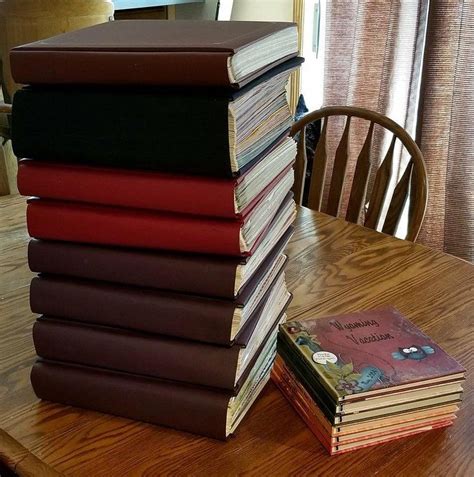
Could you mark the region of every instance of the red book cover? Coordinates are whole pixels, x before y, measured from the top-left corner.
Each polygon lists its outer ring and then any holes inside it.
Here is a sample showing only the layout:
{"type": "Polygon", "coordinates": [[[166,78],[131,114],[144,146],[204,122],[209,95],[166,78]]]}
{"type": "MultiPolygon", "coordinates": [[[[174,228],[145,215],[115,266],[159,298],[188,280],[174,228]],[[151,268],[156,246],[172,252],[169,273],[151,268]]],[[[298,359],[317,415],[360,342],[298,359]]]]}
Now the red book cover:
{"type": "Polygon", "coordinates": [[[294,142],[288,137],[265,157],[236,179],[224,179],[208,177],[180,175],[150,171],[144,171],[49,162],[24,159],[20,161],[17,176],[19,192],[23,195],[51,199],[143,209],[159,210],[186,214],[219,217],[233,219],[245,215],[245,210],[250,209],[281,179],[291,166],[287,161],[282,161],[270,167],[264,166],[263,175],[258,181],[267,183],[246,206],[244,210],[236,210],[237,206],[235,195],[237,186],[246,180],[260,164],[273,154],[277,157],[289,150],[295,149],[294,142]]]}
{"type": "Polygon", "coordinates": [[[292,195],[289,191],[283,201],[280,197],[281,193],[286,191],[281,190],[279,195],[270,194],[240,219],[230,220],[143,210],[83,204],[42,199],[33,199],[28,202],[27,213],[28,233],[34,238],[130,247],[235,256],[250,256],[262,239],[270,226],[273,218],[279,211],[279,206],[288,208],[290,214],[294,209],[292,195]],[[265,202],[269,202],[271,206],[264,218],[260,235],[253,243],[244,243],[242,239],[242,228],[251,215],[253,210],[265,202]]]}
{"type": "Polygon", "coordinates": [[[282,337],[293,348],[309,370],[319,377],[325,388],[338,400],[357,398],[363,393],[375,394],[399,389],[400,386],[415,385],[438,379],[461,379],[465,369],[438,345],[393,307],[380,310],[372,310],[341,315],[290,322],[282,326],[282,337]]]}
{"type": "Polygon", "coordinates": [[[18,174],[17,178],[19,191],[22,195],[53,199],[145,209],[163,210],[173,212],[231,218],[235,218],[234,199],[235,179],[218,179],[196,176],[189,176],[143,171],[44,162],[27,159],[19,162],[18,174]]]}

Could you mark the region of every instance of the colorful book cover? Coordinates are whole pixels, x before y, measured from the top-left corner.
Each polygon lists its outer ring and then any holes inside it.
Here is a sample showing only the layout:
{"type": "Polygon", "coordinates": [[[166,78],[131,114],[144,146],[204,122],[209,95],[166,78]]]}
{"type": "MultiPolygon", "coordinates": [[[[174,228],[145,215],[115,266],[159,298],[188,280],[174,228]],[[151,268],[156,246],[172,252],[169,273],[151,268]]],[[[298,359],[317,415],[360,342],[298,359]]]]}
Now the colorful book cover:
{"type": "Polygon", "coordinates": [[[272,379],[281,391],[309,427],[317,426],[328,443],[355,442],[396,432],[400,432],[438,424],[442,422],[453,422],[456,418],[455,414],[458,409],[457,405],[440,406],[426,410],[399,414],[391,416],[378,417],[347,425],[333,425],[324,415],[279,356],[277,356],[272,372],[272,379]]]}
{"type": "Polygon", "coordinates": [[[342,437],[332,432],[338,427],[328,425],[330,430],[314,411],[315,406],[311,406],[304,394],[294,391],[299,387],[295,381],[291,384],[292,380],[285,377],[284,365],[278,357],[272,372],[272,379],[310,430],[317,438],[330,455],[335,455],[412,436],[427,431],[445,427],[451,425],[456,416],[452,413],[405,423],[401,421],[399,425],[374,428],[368,431],[350,434],[342,437]]]}
{"type": "Polygon", "coordinates": [[[459,363],[394,308],[379,309],[322,318],[294,321],[282,325],[280,337],[296,352],[294,357],[300,362],[306,373],[310,373],[334,396],[339,400],[352,399],[363,393],[374,393],[378,390],[384,392],[399,390],[401,386],[424,384],[432,380],[446,380],[451,377],[460,379],[464,369],[459,363]]]}

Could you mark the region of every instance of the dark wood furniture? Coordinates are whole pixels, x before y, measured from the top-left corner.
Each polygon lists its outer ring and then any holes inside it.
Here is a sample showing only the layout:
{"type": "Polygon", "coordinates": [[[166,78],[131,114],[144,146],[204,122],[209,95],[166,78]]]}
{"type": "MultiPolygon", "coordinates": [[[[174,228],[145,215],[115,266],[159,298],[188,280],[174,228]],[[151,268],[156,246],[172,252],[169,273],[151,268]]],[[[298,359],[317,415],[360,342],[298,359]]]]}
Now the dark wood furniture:
{"type": "Polygon", "coordinates": [[[474,267],[466,262],[411,242],[401,240],[307,209],[300,210],[295,233],[288,250],[290,260],[286,275],[294,298],[288,314],[290,319],[319,316],[391,305],[395,306],[459,360],[468,369],[464,401],[453,427],[335,457],[329,456],[271,382],[240,425],[235,437],[226,443],[143,423],[37,400],[29,383],[30,368],[35,358],[31,334],[34,317],[29,308],[28,287],[32,275],[26,266],[28,235],[25,226],[25,199],[18,196],[0,197],[0,426],[36,456],[67,476],[121,477],[169,475],[218,476],[243,475],[276,476],[297,475],[352,476],[447,476],[451,477],[474,475],[471,444],[474,421],[472,410],[474,390],[473,382],[472,321],[474,314],[474,267]]]}
{"type": "Polygon", "coordinates": [[[295,184],[294,189],[296,202],[301,205],[307,164],[305,127],[316,120],[323,120],[321,134],[315,150],[309,188],[308,207],[315,210],[325,212],[333,216],[338,216],[340,212],[348,161],[351,124],[351,118],[361,118],[370,122],[363,146],[358,156],[348,202],[345,219],[357,224],[361,219],[366,227],[379,230],[391,235],[395,233],[406,203],[409,199],[407,234],[405,238],[412,241],[416,239],[425,213],[427,201],[427,175],[421,151],[407,132],[395,122],[379,113],[356,107],[325,107],[304,116],[293,125],[291,132],[292,137],[298,134],[298,151],[295,168],[295,184]],[[322,211],[322,202],[327,176],[327,137],[330,118],[336,116],[346,116],[344,132],[336,149],[328,194],[327,207],[322,211]],[[373,165],[371,159],[371,147],[376,123],[393,134],[388,150],[376,173],[371,195],[367,198],[367,187],[373,165]],[[411,158],[390,198],[388,192],[393,173],[394,153],[397,138],[408,151],[411,158]],[[388,209],[383,224],[379,224],[385,205],[388,209]]]}

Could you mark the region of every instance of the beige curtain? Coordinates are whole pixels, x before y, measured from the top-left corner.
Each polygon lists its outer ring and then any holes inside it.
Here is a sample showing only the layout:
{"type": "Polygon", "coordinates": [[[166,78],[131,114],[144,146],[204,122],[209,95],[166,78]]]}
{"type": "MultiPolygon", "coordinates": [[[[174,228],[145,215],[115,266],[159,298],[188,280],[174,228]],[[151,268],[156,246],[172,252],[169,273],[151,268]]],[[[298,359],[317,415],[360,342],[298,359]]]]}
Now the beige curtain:
{"type": "Polygon", "coordinates": [[[425,157],[429,178],[429,199],[427,213],[418,240],[427,245],[453,254],[470,261],[474,261],[474,1],[432,0],[430,8],[420,102],[420,112],[417,131],[417,140],[425,157]]]}
{"type": "MultiPolygon", "coordinates": [[[[473,73],[472,61],[467,58],[473,55],[473,2],[453,1],[327,0],[324,94],[324,105],[348,105],[361,106],[383,113],[405,127],[414,138],[418,128],[419,141],[428,166],[430,184],[428,212],[419,241],[428,245],[473,260],[473,186],[472,127],[468,117],[472,117],[473,73]]],[[[366,129],[356,124],[352,131],[350,145],[354,156],[348,168],[346,183],[351,181],[356,157],[365,138],[366,129]]],[[[390,140],[377,130],[373,146],[374,162],[381,161],[390,140]]],[[[333,150],[339,140],[343,125],[334,121],[329,130],[329,145],[333,150]]],[[[400,176],[404,170],[406,158],[399,154],[398,167],[400,176]]]]}
{"type": "MultiPolygon", "coordinates": [[[[324,105],[349,105],[358,106],[381,112],[396,121],[413,134],[416,114],[412,99],[417,94],[420,79],[422,42],[425,33],[427,2],[413,1],[395,1],[353,0],[347,1],[327,0],[324,93],[324,105]]],[[[354,120],[351,125],[350,147],[351,157],[348,164],[346,184],[351,182],[357,156],[363,144],[368,127],[367,122],[354,120]]],[[[375,128],[371,156],[375,163],[380,161],[388,148],[391,138],[381,129],[375,128]]],[[[331,120],[328,132],[329,157],[333,157],[334,149],[337,145],[343,128],[342,118],[331,120]]],[[[342,203],[342,214],[347,205],[350,187],[345,187],[346,194],[342,203]]],[[[369,196],[377,167],[372,167],[372,176],[369,180],[369,196]]],[[[406,165],[404,160],[398,153],[401,173],[406,165]]]]}

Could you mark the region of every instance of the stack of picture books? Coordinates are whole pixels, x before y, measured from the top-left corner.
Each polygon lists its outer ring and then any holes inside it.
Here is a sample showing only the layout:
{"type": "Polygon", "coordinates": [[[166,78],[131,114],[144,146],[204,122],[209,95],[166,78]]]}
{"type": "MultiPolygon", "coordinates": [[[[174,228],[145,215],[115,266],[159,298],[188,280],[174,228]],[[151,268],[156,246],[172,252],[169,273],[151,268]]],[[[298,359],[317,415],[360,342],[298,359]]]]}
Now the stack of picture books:
{"type": "Polygon", "coordinates": [[[15,81],[28,85],[15,94],[13,109],[13,146],[20,161],[18,179],[20,193],[32,197],[27,204],[27,226],[32,238],[28,251],[29,267],[40,274],[32,280],[30,292],[31,311],[41,315],[33,326],[33,339],[39,359],[32,370],[32,386],[40,398],[159,424],[222,439],[231,435],[269,378],[276,351],[276,333],[290,299],[284,279],[285,247],[291,235],[296,210],[291,192],[296,146],[288,136],[292,120],[285,89],[289,76],[299,65],[296,25],[286,23],[116,21],[77,31],[13,49],[10,57],[15,81]]]}
{"type": "Polygon", "coordinates": [[[271,377],[311,430],[331,455],[374,445],[451,425],[455,419],[462,393],[464,368],[394,308],[321,318],[289,322],[282,325],[278,337],[278,355],[271,377]]]}

